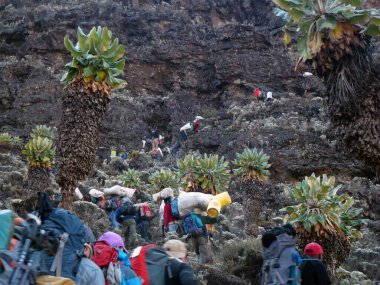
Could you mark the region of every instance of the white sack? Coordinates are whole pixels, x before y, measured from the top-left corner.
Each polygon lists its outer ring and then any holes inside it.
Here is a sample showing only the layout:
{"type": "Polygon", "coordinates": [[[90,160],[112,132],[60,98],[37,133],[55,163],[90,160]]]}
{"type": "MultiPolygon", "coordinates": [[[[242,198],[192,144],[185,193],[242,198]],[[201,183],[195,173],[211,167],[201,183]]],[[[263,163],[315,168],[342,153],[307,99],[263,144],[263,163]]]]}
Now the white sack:
{"type": "Polygon", "coordinates": [[[197,208],[198,209],[202,211],[206,211],[209,203],[214,196],[210,194],[206,194],[198,192],[186,192],[180,191],[180,193],[178,199],[178,204],[180,215],[183,216],[189,212],[192,211],[197,208]]]}
{"type": "Polygon", "coordinates": [[[168,197],[174,197],[174,192],[172,188],[165,188],[159,192],[152,195],[153,199],[153,201],[157,202],[158,199],[164,199],[168,197]]]}
{"type": "Polygon", "coordinates": [[[91,189],[89,192],[89,194],[91,197],[98,198],[103,196],[104,194],[104,193],[96,189],[91,189]]]}
{"type": "Polygon", "coordinates": [[[78,187],[76,187],[75,190],[75,195],[76,199],[81,200],[83,199],[83,196],[78,187]]]}
{"type": "Polygon", "coordinates": [[[190,122],[186,124],[180,128],[180,131],[187,130],[187,129],[191,129],[191,125],[190,122]]]}
{"type": "Polygon", "coordinates": [[[162,200],[159,210],[159,215],[163,215],[164,213],[165,202],[162,200]]]}
{"type": "Polygon", "coordinates": [[[121,185],[116,185],[109,188],[105,188],[103,191],[106,195],[110,195],[127,196],[128,198],[132,198],[136,190],[136,189],[129,188],[120,186],[121,185]]]}

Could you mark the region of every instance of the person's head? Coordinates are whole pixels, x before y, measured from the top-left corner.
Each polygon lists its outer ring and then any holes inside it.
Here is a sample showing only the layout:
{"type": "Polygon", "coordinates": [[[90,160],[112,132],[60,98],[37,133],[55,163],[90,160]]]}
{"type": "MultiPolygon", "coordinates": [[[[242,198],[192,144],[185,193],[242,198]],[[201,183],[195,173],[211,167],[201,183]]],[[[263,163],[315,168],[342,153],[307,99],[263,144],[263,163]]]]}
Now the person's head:
{"type": "Polygon", "coordinates": [[[314,242],[307,244],[304,249],[304,255],[306,255],[312,258],[315,258],[322,259],[322,255],[324,254],[323,248],[317,243],[314,242]]]}
{"type": "Polygon", "coordinates": [[[99,237],[98,241],[102,241],[106,242],[109,246],[115,248],[119,248],[125,250],[125,246],[122,237],[118,234],[110,231],[103,234],[99,237]]]}
{"type": "Polygon", "coordinates": [[[182,241],[174,239],[170,240],[168,240],[163,246],[163,247],[167,253],[169,255],[176,258],[180,259],[180,260],[185,262],[186,261],[187,253],[187,249],[185,243],[182,242],[182,241]]]}
{"type": "Polygon", "coordinates": [[[171,202],[171,197],[168,197],[164,198],[164,203],[166,204],[171,202]]]}

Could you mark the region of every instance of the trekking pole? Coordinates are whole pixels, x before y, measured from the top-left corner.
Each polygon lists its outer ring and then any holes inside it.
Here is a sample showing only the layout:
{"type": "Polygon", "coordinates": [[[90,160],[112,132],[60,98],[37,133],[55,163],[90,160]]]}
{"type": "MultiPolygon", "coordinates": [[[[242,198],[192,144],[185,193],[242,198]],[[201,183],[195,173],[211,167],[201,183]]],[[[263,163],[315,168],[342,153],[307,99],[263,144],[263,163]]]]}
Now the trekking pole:
{"type": "Polygon", "coordinates": [[[28,269],[28,268],[24,263],[26,259],[32,240],[30,239],[26,239],[22,248],[21,252],[17,261],[15,265],[15,267],[9,280],[9,285],[15,285],[24,284],[17,281],[21,278],[21,274],[24,278],[24,274],[22,275],[22,271],[28,269]]]}

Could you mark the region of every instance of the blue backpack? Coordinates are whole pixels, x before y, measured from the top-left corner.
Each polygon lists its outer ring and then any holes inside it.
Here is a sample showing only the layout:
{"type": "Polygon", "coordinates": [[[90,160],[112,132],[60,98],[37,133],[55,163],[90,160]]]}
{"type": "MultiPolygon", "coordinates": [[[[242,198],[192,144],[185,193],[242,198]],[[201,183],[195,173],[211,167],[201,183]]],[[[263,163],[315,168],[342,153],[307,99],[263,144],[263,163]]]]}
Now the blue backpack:
{"type": "Polygon", "coordinates": [[[41,255],[41,266],[44,271],[50,272],[50,274],[55,275],[60,269],[61,264],[61,275],[64,277],[69,278],[75,281],[76,279],[76,274],[78,270],[80,261],[83,254],[85,239],[85,229],[83,224],[77,216],[64,209],[59,208],[55,208],[47,216],[40,227],[47,232],[49,232],[49,236],[56,238],[61,240],[62,256],[61,261],[58,253],[54,256],[49,256],[44,250],[41,255]],[[66,235],[66,242],[61,238],[66,235]]]}
{"type": "Polygon", "coordinates": [[[203,232],[203,225],[201,221],[194,213],[190,212],[183,217],[184,222],[183,225],[184,230],[186,234],[190,234],[193,237],[199,237],[203,232]]]}
{"type": "Polygon", "coordinates": [[[177,219],[181,217],[180,216],[178,204],[178,198],[175,198],[170,202],[171,210],[172,217],[177,218],[177,219]]]}
{"type": "Polygon", "coordinates": [[[295,247],[295,241],[289,234],[284,233],[277,236],[275,240],[268,247],[264,247],[263,265],[261,275],[261,285],[280,285],[284,284],[289,285],[301,285],[301,269],[302,259],[295,247]]]}

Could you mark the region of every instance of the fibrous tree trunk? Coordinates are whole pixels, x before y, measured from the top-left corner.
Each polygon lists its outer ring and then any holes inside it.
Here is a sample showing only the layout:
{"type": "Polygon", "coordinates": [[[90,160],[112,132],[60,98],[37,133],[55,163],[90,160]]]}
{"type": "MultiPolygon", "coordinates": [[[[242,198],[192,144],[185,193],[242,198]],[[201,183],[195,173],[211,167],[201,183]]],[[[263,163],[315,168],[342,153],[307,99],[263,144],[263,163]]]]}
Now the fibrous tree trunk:
{"type": "Polygon", "coordinates": [[[35,210],[35,206],[37,199],[37,193],[40,192],[45,192],[46,190],[49,186],[49,175],[50,171],[46,168],[40,167],[33,167],[28,169],[28,192],[25,198],[24,206],[26,212],[31,212],[35,210]]]}
{"type": "Polygon", "coordinates": [[[335,271],[348,257],[350,253],[351,247],[351,243],[347,237],[342,233],[335,232],[331,232],[318,235],[315,231],[308,232],[302,228],[297,228],[297,244],[301,252],[302,252],[305,247],[308,243],[315,242],[321,245],[324,251],[323,261],[327,268],[331,276],[334,276],[335,271]]]}
{"type": "MultiPolygon", "coordinates": [[[[328,96],[328,111],[332,124],[333,131],[347,149],[351,151],[358,159],[362,161],[372,169],[377,177],[377,180],[380,180],[380,103],[380,68],[376,69],[371,54],[371,47],[370,40],[356,31],[355,37],[359,39],[360,44],[351,43],[349,47],[351,52],[343,55],[338,61],[334,62],[330,70],[320,69],[317,68],[317,74],[323,78],[327,88],[328,96]]],[[[316,66],[325,61],[327,57],[331,57],[337,51],[325,49],[322,54],[328,55],[315,61],[312,63],[316,66]]],[[[328,46],[327,42],[324,46],[328,46]]]]}
{"type": "Polygon", "coordinates": [[[259,233],[258,227],[258,223],[260,215],[262,208],[263,196],[262,187],[261,183],[257,182],[247,181],[240,181],[240,189],[243,194],[243,199],[242,204],[244,212],[245,224],[245,231],[247,235],[257,237],[259,233]]]}
{"type": "Polygon", "coordinates": [[[74,190],[79,181],[84,179],[91,170],[94,164],[99,143],[100,127],[109,103],[111,99],[103,93],[99,91],[94,92],[90,91],[82,80],[78,80],[72,82],[67,88],[63,97],[62,112],[62,116],[58,132],[57,155],[57,166],[58,172],[56,176],[56,182],[60,185],[62,193],[62,201],[60,206],[71,210],[74,190]]]}

